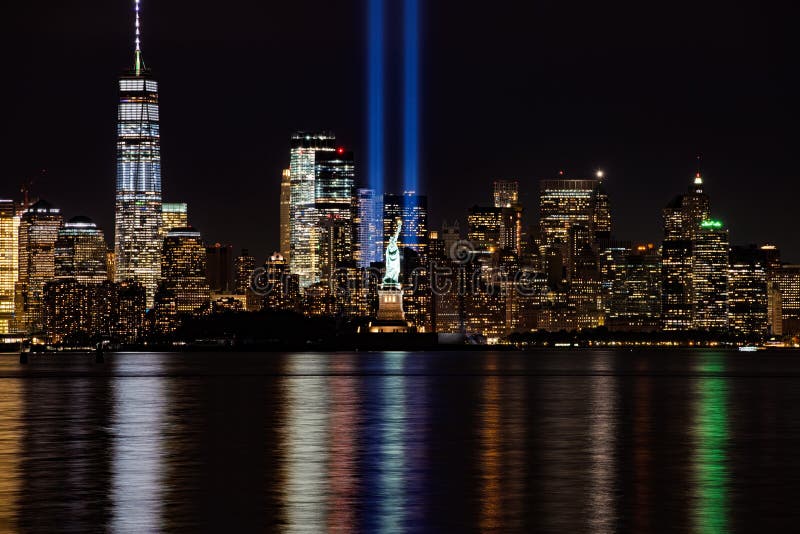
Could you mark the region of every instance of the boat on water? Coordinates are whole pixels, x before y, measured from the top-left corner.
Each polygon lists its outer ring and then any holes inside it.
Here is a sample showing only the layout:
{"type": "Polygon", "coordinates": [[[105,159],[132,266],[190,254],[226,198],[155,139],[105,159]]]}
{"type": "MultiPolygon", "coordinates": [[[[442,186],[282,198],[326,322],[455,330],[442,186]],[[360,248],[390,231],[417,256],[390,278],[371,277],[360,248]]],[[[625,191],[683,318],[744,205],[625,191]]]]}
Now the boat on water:
{"type": "Polygon", "coordinates": [[[747,346],[741,346],[737,349],[741,352],[756,352],[761,350],[765,350],[765,347],[759,346],[749,345],[745,345],[747,346]]]}

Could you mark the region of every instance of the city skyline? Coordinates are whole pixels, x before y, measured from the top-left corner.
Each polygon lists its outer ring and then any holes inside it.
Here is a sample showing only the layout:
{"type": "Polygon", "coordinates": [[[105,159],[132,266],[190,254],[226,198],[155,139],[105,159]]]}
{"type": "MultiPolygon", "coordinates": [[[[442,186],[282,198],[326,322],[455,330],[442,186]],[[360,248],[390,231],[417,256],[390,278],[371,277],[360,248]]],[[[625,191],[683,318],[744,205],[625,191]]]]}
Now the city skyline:
{"type": "MultiPolygon", "coordinates": [[[[421,12],[422,104],[420,192],[429,196],[431,228],[438,228],[442,221],[467,218],[461,207],[481,202],[484,183],[499,179],[519,179],[530,225],[538,179],[553,177],[561,167],[575,178],[589,177],[597,167],[607,171],[607,187],[615,200],[617,227],[629,230],[619,236],[640,241],[659,239],[661,205],[694,171],[694,154],[702,152],[704,174],[737,244],[775,242],[790,260],[800,256],[800,246],[791,231],[789,194],[793,175],[786,120],[795,108],[792,102],[757,97],[776,73],[775,87],[791,87],[794,78],[782,71],[782,56],[772,54],[768,69],[741,69],[742,83],[729,85],[726,65],[753,66],[752,52],[738,54],[752,41],[740,42],[714,21],[711,8],[701,9],[692,23],[683,19],[686,6],[676,4],[670,18],[681,28],[707,23],[706,36],[688,43],[679,41],[675,57],[716,58],[711,35],[727,46],[717,61],[690,60],[680,69],[652,42],[636,32],[656,60],[644,69],[642,94],[621,94],[630,77],[619,75],[628,60],[612,60],[616,37],[601,46],[584,37],[567,47],[542,46],[551,59],[528,58],[529,69],[505,72],[496,92],[488,91],[477,73],[473,90],[451,93],[446,103],[442,95],[459,77],[452,69],[470,59],[481,76],[492,72],[483,59],[490,57],[500,65],[517,57],[511,44],[521,35],[514,31],[492,43],[483,38],[472,42],[442,16],[446,6],[426,6],[421,12]],[[593,76],[587,76],[587,92],[562,87],[585,76],[563,71],[568,63],[589,66],[574,53],[592,48],[609,72],[588,71],[604,82],[592,85],[593,76]],[[678,92],[676,102],[649,102],[667,96],[683,78],[702,80],[701,85],[678,92]],[[497,112],[491,120],[463,99],[478,94],[497,112]],[[632,118],[632,107],[656,114],[654,123],[644,128],[632,118]],[[534,97],[513,116],[502,112],[519,102],[522,87],[534,97]],[[444,37],[458,37],[464,48],[455,54],[444,37]],[[730,94],[716,104],[708,98],[724,86],[730,94]],[[598,121],[614,109],[621,111],[620,120],[598,121]],[[665,115],[675,107],[687,108],[665,123],[665,115]],[[552,113],[535,103],[543,99],[555,104],[552,113]],[[504,120],[506,136],[490,133],[504,120]],[[478,44],[489,46],[484,52],[470,56],[478,44]],[[752,213],[759,202],[771,209],[752,213]],[[559,58],[571,60],[560,66],[552,64],[559,58]],[[567,141],[565,125],[575,128],[567,141]],[[753,188],[768,179],[770,188],[753,188]],[[467,149],[473,158],[457,157],[467,149]]],[[[303,108],[306,74],[286,79],[277,64],[272,78],[281,78],[287,89],[264,84],[266,99],[255,101],[246,97],[271,78],[244,68],[251,57],[230,30],[236,17],[224,15],[212,48],[202,45],[203,36],[175,17],[184,8],[145,4],[148,20],[144,27],[147,58],[160,82],[161,104],[169,108],[163,118],[165,198],[179,198],[193,206],[193,223],[210,242],[232,243],[235,249],[250,248],[261,261],[278,248],[278,214],[273,201],[278,196],[288,134],[299,129],[333,129],[340,144],[355,153],[358,185],[367,187],[363,117],[365,10],[361,4],[348,4],[337,10],[319,6],[347,31],[347,37],[335,37],[329,49],[334,59],[321,58],[313,71],[343,82],[303,108]],[[204,150],[206,140],[187,135],[182,124],[193,125],[189,109],[196,109],[190,72],[202,59],[225,79],[218,113],[205,117],[218,148],[213,155],[204,150]],[[269,207],[257,229],[247,214],[261,204],[269,207]],[[244,117],[242,134],[225,134],[236,117],[244,117]],[[234,88],[243,92],[244,99],[224,98],[234,88]],[[236,99],[252,102],[249,114],[236,99]],[[242,202],[251,209],[231,210],[242,202]],[[282,101],[299,106],[276,106],[282,101]]],[[[114,159],[108,138],[113,81],[129,64],[131,5],[96,6],[91,3],[75,7],[76,24],[86,30],[80,37],[64,30],[45,14],[33,31],[39,38],[36,47],[10,59],[45,66],[44,54],[56,39],[66,39],[77,58],[66,72],[56,63],[49,77],[81,79],[79,94],[69,86],[58,89],[77,104],[53,111],[50,100],[52,85],[35,83],[41,74],[20,63],[19,70],[34,88],[13,95],[20,104],[11,114],[11,127],[18,132],[2,196],[11,197],[25,178],[37,176],[32,190],[65,210],[65,216],[88,215],[111,237],[113,215],[106,200],[114,194],[107,184],[114,159]],[[59,123],[46,139],[29,127],[43,112],[72,123],[81,109],[80,135],[59,136],[59,123]],[[93,140],[88,151],[71,151],[72,137],[93,140]],[[79,191],[66,185],[77,176],[87,185],[79,191]],[[111,14],[112,24],[98,25],[99,17],[111,14]],[[98,42],[109,44],[97,51],[98,42]]],[[[395,94],[387,108],[388,138],[386,192],[401,193],[400,97],[395,94]]],[[[402,77],[402,26],[399,22],[388,29],[386,67],[391,85],[402,77]]],[[[272,24],[269,41],[251,28],[243,36],[267,48],[284,37],[272,24]]],[[[535,24],[566,19],[556,8],[542,13],[535,24]]],[[[519,30],[510,16],[490,14],[489,22],[510,24],[509,30],[519,30]]],[[[314,26],[314,43],[334,36],[323,26],[314,26]]],[[[242,12],[263,16],[259,8],[241,1],[242,12]]],[[[34,15],[21,6],[14,14],[23,22],[34,15]]],[[[294,8],[282,6],[271,20],[291,15],[294,8]]],[[[458,11],[467,21],[476,19],[468,5],[458,11]]],[[[744,24],[744,16],[732,12],[729,23],[744,24]]],[[[774,46],[777,35],[757,46],[774,46]]],[[[666,31],[663,23],[656,23],[656,33],[666,31]]],[[[577,14],[578,28],[587,15],[577,14]]]]}

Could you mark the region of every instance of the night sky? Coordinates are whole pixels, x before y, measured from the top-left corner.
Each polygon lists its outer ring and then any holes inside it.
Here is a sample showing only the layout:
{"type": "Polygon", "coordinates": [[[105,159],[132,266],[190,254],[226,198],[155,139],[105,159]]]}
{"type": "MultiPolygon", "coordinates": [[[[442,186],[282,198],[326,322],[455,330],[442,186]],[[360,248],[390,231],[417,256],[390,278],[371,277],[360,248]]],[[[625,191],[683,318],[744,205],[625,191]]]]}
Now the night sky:
{"type": "MultiPolygon", "coordinates": [[[[529,223],[534,221],[538,179],[554,177],[561,168],[571,177],[590,177],[598,167],[606,172],[616,236],[625,239],[657,241],[661,238],[661,207],[688,186],[700,152],[713,215],[729,223],[733,244],[776,242],[787,260],[800,261],[798,230],[798,57],[794,53],[798,8],[763,2],[625,2],[513,1],[472,2],[441,0],[423,3],[423,93],[421,193],[429,194],[431,228],[439,228],[443,219],[465,218],[468,206],[489,202],[493,178],[519,178],[529,223]]],[[[364,111],[365,2],[229,0],[143,0],[143,55],[160,84],[164,199],[189,202],[190,220],[208,239],[250,248],[261,259],[278,246],[278,198],[281,169],[288,166],[288,139],[293,130],[328,129],[335,131],[341,144],[363,155],[366,118],[364,111]]],[[[88,215],[98,222],[113,241],[117,77],[132,64],[132,0],[84,0],[80,2],[16,2],[4,8],[3,43],[2,197],[15,196],[22,180],[47,168],[46,177],[36,179],[33,192],[61,207],[67,216],[88,215]]],[[[401,1],[390,1],[395,27],[389,29],[390,104],[388,110],[389,165],[387,191],[400,189],[401,1]]]]}

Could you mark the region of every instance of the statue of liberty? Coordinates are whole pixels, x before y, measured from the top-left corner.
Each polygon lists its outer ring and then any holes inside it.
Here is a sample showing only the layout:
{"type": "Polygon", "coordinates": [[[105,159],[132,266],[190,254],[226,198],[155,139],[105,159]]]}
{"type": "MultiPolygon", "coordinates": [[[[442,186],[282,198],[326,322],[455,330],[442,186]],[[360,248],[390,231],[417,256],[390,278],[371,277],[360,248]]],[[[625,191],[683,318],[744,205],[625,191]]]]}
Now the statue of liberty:
{"type": "Polygon", "coordinates": [[[398,218],[396,231],[394,235],[390,237],[386,250],[385,263],[385,276],[383,280],[383,285],[390,285],[399,286],[400,274],[400,252],[397,243],[401,231],[402,221],[398,218]]]}

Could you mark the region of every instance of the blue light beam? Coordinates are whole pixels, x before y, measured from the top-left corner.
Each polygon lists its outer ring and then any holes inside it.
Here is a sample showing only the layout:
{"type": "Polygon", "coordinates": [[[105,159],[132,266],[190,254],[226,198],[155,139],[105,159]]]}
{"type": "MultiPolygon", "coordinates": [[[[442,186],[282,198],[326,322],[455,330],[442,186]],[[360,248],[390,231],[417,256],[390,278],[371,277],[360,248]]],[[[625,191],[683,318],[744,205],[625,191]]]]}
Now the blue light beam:
{"type": "Polygon", "coordinates": [[[368,96],[367,125],[368,134],[367,143],[367,163],[369,188],[373,190],[377,198],[383,195],[385,159],[385,112],[384,108],[385,82],[385,42],[384,38],[385,0],[368,0],[368,12],[367,17],[368,27],[367,34],[368,66],[367,81],[368,85],[367,92],[368,96]]]}
{"type": "Polygon", "coordinates": [[[419,40],[420,20],[419,0],[406,0],[405,7],[404,41],[405,45],[404,70],[404,133],[403,137],[404,171],[404,190],[418,192],[419,180],[419,111],[420,107],[419,80],[419,40]]]}

